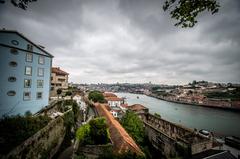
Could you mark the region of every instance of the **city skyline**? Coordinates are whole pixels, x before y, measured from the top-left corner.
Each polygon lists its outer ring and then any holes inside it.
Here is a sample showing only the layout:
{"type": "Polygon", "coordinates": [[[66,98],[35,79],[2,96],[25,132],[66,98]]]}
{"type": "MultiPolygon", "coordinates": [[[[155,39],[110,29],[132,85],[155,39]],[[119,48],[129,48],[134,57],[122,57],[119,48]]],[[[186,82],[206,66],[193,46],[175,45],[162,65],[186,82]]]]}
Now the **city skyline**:
{"type": "Polygon", "coordinates": [[[194,80],[203,80],[223,83],[240,83],[240,65],[239,61],[240,57],[240,20],[240,2],[236,0],[231,0],[226,2],[220,1],[221,7],[219,13],[212,15],[205,12],[198,17],[199,22],[194,28],[184,29],[173,26],[175,21],[171,19],[169,13],[163,12],[162,7],[163,3],[157,0],[145,1],[130,1],[126,0],[116,1],[85,1],[73,1],[68,2],[62,1],[38,1],[30,4],[28,9],[25,11],[15,7],[8,2],[0,5],[0,27],[21,32],[36,43],[45,46],[47,51],[51,52],[54,55],[53,66],[57,66],[70,73],[69,81],[76,83],[123,83],[127,82],[132,83],[146,83],[150,82],[160,84],[186,84],[194,80]]]}

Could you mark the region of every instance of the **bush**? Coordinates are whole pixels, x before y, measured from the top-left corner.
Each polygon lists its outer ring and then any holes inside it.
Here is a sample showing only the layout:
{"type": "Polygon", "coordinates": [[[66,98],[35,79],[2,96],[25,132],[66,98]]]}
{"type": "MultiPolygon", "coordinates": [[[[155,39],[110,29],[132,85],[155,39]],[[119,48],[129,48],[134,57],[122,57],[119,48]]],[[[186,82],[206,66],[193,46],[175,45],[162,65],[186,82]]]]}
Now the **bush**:
{"type": "Polygon", "coordinates": [[[106,144],[110,142],[109,130],[108,129],[105,118],[96,118],[92,120],[89,123],[82,126],[77,130],[76,137],[80,142],[80,143],[84,145],[89,144],[91,145],[106,144]]]}

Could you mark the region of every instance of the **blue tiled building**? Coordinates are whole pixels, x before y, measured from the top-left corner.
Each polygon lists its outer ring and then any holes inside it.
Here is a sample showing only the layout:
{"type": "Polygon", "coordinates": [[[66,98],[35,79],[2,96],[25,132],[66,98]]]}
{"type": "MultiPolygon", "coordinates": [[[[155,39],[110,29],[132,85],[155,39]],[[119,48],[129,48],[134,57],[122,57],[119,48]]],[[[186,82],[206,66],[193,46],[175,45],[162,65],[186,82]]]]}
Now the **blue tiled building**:
{"type": "Polygon", "coordinates": [[[34,113],[40,109],[48,104],[49,100],[50,84],[51,72],[52,60],[53,56],[49,53],[45,51],[43,47],[36,44],[31,41],[23,35],[16,31],[0,30],[0,118],[4,115],[23,114],[28,110],[34,113]]]}

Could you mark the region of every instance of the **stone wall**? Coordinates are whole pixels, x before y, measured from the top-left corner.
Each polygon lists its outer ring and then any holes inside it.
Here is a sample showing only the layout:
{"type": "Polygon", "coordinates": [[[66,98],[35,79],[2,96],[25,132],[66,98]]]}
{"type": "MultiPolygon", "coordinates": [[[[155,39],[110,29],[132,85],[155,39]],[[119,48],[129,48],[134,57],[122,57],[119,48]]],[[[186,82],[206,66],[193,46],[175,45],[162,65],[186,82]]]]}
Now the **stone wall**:
{"type": "Polygon", "coordinates": [[[172,123],[161,118],[148,113],[149,114],[141,114],[141,118],[144,122],[146,133],[146,134],[153,145],[153,146],[159,150],[164,154],[167,156],[174,156],[175,153],[176,155],[177,149],[176,145],[182,146],[186,150],[189,155],[192,155],[212,148],[213,147],[213,143],[211,139],[212,138],[208,138],[204,137],[193,130],[174,123],[172,123]]]}
{"type": "Polygon", "coordinates": [[[174,150],[175,144],[175,140],[170,138],[162,132],[160,130],[156,129],[152,126],[149,124],[145,123],[145,132],[148,137],[149,140],[156,149],[160,151],[164,154],[174,154],[175,152],[175,148],[174,150]]]}
{"type": "Polygon", "coordinates": [[[81,145],[79,144],[79,140],[76,140],[74,147],[74,154],[76,155],[80,154],[84,154],[87,158],[98,158],[98,157],[106,152],[112,152],[113,150],[113,144],[111,142],[107,144],[103,145],[81,145]]]}
{"type": "Polygon", "coordinates": [[[51,158],[57,151],[63,140],[65,135],[64,116],[73,111],[71,110],[66,111],[63,116],[59,116],[56,118],[50,121],[47,126],[46,126],[40,130],[35,134],[26,140],[20,145],[18,146],[7,154],[6,156],[2,156],[3,159],[11,158],[18,159],[23,159],[21,158],[28,159],[40,159],[51,158]]]}
{"type": "Polygon", "coordinates": [[[191,148],[191,152],[192,154],[196,154],[201,152],[212,148],[213,146],[213,142],[205,141],[206,142],[197,143],[192,145],[191,148]]]}

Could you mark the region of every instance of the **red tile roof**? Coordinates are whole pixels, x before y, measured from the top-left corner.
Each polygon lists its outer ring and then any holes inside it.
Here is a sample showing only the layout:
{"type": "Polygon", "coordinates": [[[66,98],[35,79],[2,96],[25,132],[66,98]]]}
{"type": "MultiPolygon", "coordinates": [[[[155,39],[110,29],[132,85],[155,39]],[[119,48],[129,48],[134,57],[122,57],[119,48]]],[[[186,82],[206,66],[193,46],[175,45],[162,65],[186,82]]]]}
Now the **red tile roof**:
{"type": "Polygon", "coordinates": [[[106,100],[109,101],[123,101],[123,98],[113,97],[107,97],[106,100]]]}
{"type": "Polygon", "coordinates": [[[128,109],[135,111],[138,111],[147,109],[149,109],[140,104],[133,104],[135,105],[128,106],[128,109]]]}
{"type": "Polygon", "coordinates": [[[97,111],[100,116],[104,116],[106,118],[109,129],[110,135],[113,142],[113,148],[115,153],[120,154],[130,151],[140,155],[144,155],[144,154],[135,142],[121,125],[112,115],[106,108],[107,107],[103,104],[99,104],[97,103],[96,102],[95,107],[97,111]]]}
{"type": "Polygon", "coordinates": [[[52,67],[52,73],[56,73],[58,75],[68,75],[70,74],[62,70],[58,67],[52,67]]]}
{"type": "Polygon", "coordinates": [[[103,96],[107,98],[108,97],[118,97],[113,93],[109,92],[105,92],[104,91],[103,96]]]}

